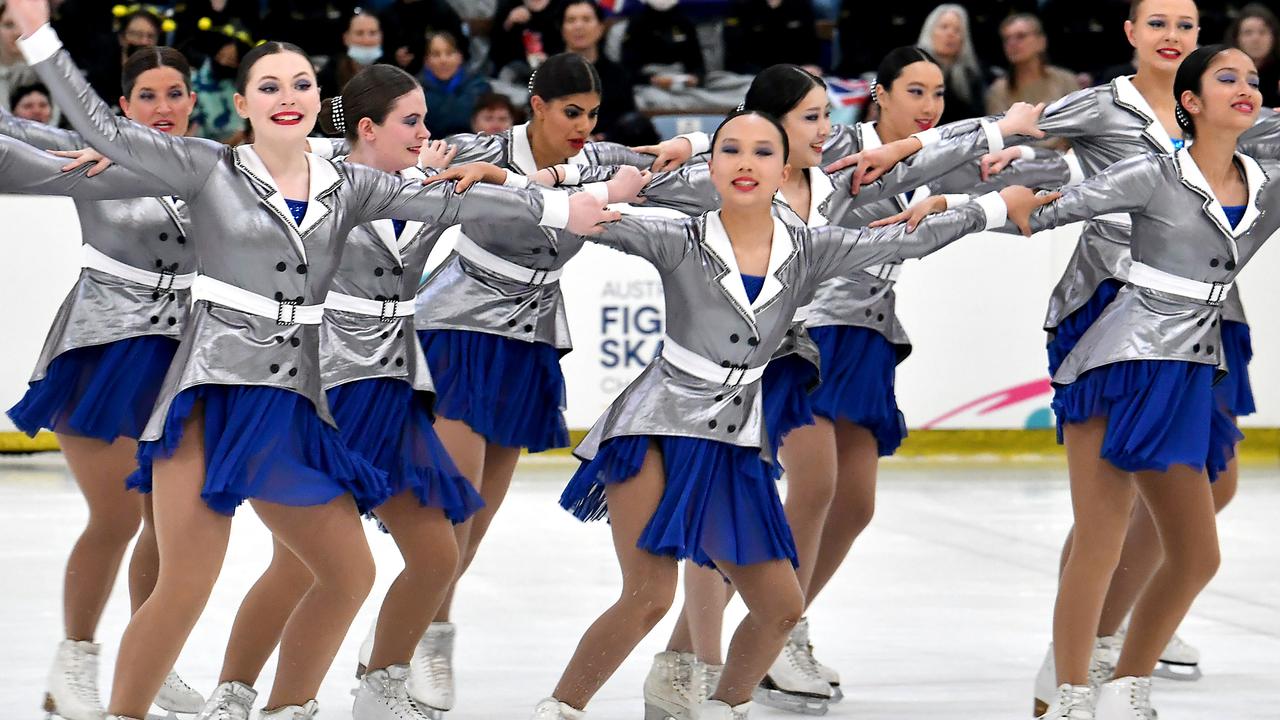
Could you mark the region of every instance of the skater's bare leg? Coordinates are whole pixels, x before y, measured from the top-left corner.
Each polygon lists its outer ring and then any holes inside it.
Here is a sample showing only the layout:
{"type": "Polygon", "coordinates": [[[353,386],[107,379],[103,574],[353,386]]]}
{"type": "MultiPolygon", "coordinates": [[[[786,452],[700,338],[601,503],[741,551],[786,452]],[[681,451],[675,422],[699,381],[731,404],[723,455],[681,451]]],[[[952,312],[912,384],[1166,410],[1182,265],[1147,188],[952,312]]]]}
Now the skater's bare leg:
{"type": "Polygon", "coordinates": [[[723,674],[712,698],[734,706],[750,701],[753,692],[781,651],[789,635],[804,611],[804,598],[794,569],[789,560],[776,560],[749,565],[736,565],[717,561],[717,566],[729,577],[743,597],[749,612],[733,635],[723,674]]]}
{"type": "Polygon", "coordinates": [[[153,501],[149,494],[142,497],[142,529],[134,545],[128,568],[128,581],[131,609],[131,613],[136,611],[153,591],[159,573],[159,552],[155,529],[153,501]]]}
{"type": "Polygon", "coordinates": [[[273,538],[273,553],[271,563],[247,593],[238,610],[227,645],[219,682],[238,681],[250,686],[256,684],[265,665],[279,643],[287,622],[301,600],[310,589],[314,581],[312,572],[280,540],[273,538]]]}
{"type": "Polygon", "coordinates": [[[375,511],[379,519],[388,529],[404,559],[404,568],[388,590],[381,607],[376,626],[374,645],[368,668],[372,670],[399,664],[408,664],[419,641],[425,632],[454,578],[458,565],[458,550],[451,523],[439,508],[421,506],[413,492],[405,491],[388,501],[375,511]]]}
{"type": "Polygon", "coordinates": [[[1054,651],[1058,684],[1084,685],[1088,683],[1088,669],[1095,641],[1103,599],[1122,549],[1135,494],[1129,475],[1102,459],[1100,453],[1106,426],[1106,418],[1096,418],[1084,423],[1066,425],[1064,429],[1073,509],[1076,522],[1071,551],[1059,585],[1053,625],[1054,651]]]}
{"type": "Polygon", "coordinates": [[[129,543],[137,532],[141,516],[141,500],[139,494],[126,490],[125,479],[136,467],[136,442],[125,437],[108,444],[96,439],[58,433],[57,438],[70,470],[87,502],[89,518],[68,558],[64,580],[64,631],[69,640],[94,641],[96,630],[129,543]]]}
{"type": "Polygon", "coordinates": [[[626,481],[605,486],[615,549],[622,570],[623,586],[620,598],[594,622],[581,639],[554,692],[554,697],[575,708],[583,708],[638,644],[666,614],[673,601],[678,579],[678,565],[672,558],[654,555],[637,547],[637,541],[658,506],[665,484],[662,456],[656,445],[651,444],[638,474],[626,481]]]}
{"type": "Polygon", "coordinates": [[[278,667],[266,708],[271,709],[293,705],[302,705],[314,698],[351,623],[373,585],[375,568],[356,506],[350,495],[343,495],[323,506],[293,507],[262,501],[253,501],[254,510],[271,531],[312,573],[314,581],[288,619],[281,637],[278,667]]]}
{"type": "Polygon", "coordinates": [[[835,495],[824,527],[812,578],[806,593],[808,605],[812,605],[813,601],[833,577],[846,558],[855,540],[869,524],[874,515],[876,479],[879,459],[877,443],[871,431],[840,419],[835,424],[837,470],[835,495]]]}
{"type": "Polygon", "coordinates": [[[1135,605],[1129,630],[1116,670],[1117,677],[1150,675],[1163,651],[1195,598],[1216,573],[1220,561],[1213,496],[1206,475],[1182,465],[1174,465],[1166,472],[1137,472],[1138,487],[1150,511],[1163,549],[1163,559],[1135,605]]]}
{"type": "Polygon", "coordinates": [[[733,594],[733,588],[718,571],[686,561],[684,569],[685,600],[681,615],[677,621],[667,648],[671,651],[693,653],[700,661],[710,665],[723,665],[722,635],[724,612],[733,594]]]}
{"type": "MultiPolygon", "coordinates": [[[[815,424],[794,429],[784,439],[779,453],[782,464],[786,471],[787,487],[785,501],[785,513],[793,535],[799,561],[797,572],[802,589],[808,590],[813,577],[825,528],[831,517],[830,512],[836,493],[837,457],[835,426],[826,418],[815,418],[815,424]]],[[[843,522],[845,518],[838,518],[836,522],[843,522]]]]}

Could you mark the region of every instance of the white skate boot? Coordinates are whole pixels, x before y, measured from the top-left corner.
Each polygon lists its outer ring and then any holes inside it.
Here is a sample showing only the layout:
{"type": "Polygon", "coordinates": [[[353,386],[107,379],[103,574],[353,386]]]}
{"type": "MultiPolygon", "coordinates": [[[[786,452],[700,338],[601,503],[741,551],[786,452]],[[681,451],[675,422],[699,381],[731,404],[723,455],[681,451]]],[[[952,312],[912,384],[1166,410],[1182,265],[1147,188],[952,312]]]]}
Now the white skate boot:
{"type": "Polygon", "coordinates": [[[1091,686],[1063,684],[1055,691],[1055,695],[1045,712],[1037,716],[1041,720],[1095,720],[1094,710],[1095,690],[1091,686]]]}
{"type": "Polygon", "coordinates": [[[166,677],[162,686],[154,702],[155,705],[171,713],[178,714],[191,714],[200,712],[205,704],[205,698],[192,688],[179,677],[176,672],[171,671],[166,677]]]}
{"type": "MultiPolygon", "coordinates": [[[[1123,634],[1101,637],[1096,639],[1089,667],[1089,685],[1094,689],[1112,678],[1123,640],[1123,634]]],[[[1046,713],[1050,705],[1059,692],[1056,683],[1056,666],[1051,642],[1035,680],[1034,691],[1034,716],[1040,716],[1046,713]]]]}
{"type": "Polygon", "coordinates": [[[1149,677],[1130,677],[1113,680],[1102,685],[1098,690],[1094,720],[1153,720],[1157,717],[1150,700],[1151,681],[1149,677]]]}
{"type": "Polygon", "coordinates": [[[709,700],[698,706],[695,716],[695,720],[747,720],[752,703],[748,702],[735,706],[731,706],[721,701],[715,700],[709,700]]]}
{"type": "Polygon", "coordinates": [[[645,720],[691,720],[693,709],[699,701],[694,678],[696,662],[692,654],[668,651],[656,654],[651,669],[645,680],[643,690],[645,710],[645,720]]]}
{"type": "Polygon", "coordinates": [[[433,622],[417,645],[411,663],[407,686],[409,695],[419,703],[429,709],[448,711],[455,706],[455,685],[452,662],[455,633],[455,624],[447,622],[433,622]]]}
{"type": "Polygon", "coordinates": [[[586,716],[585,712],[574,708],[553,698],[546,698],[540,702],[533,711],[532,720],[582,720],[586,716]]]}
{"type": "Polygon", "coordinates": [[[237,681],[230,681],[219,684],[193,720],[249,720],[253,704],[257,697],[257,691],[252,687],[237,681]]]}
{"type": "Polygon", "coordinates": [[[703,702],[709,700],[717,688],[725,665],[712,665],[695,660],[693,672],[694,707],[703,702]]]}
{"type": "Polygon", "coordinates": [[[1185,681],[1196,681],[1202,678],[1203,674],[1199,665],[1200,655],[1198,649],[1188,644],[1175,634],[1162,653],[1153,675],[1166,679],[1185,681]]]}
{"type": "Polygon", "coordinates": [[[59,644],[53,665],[48,676],[48,684],[43,707],[46,712],[66,720],[101,720],[107,716],[98,693],[98,661],[101,645],[85,641],[64,640],[59,644]]]}
{"type": "Polygon", "coordinates": [[[319,713],[318,703],[313,699],[301,706],[286,706],[269,711],[261,710],[259,714],[259,720],[317,720],[319,713]]]}
{"type": "Polygon", "coordinates": [[[753,694],[753,699],[760,704],[791,712],[809,715],[825,715],[828,711],[828,704],[833,695],[832,686],[825,681],[807,660],[807,654],[791,637],[788,641],[762,681],[753,694]]]}
{"type": "Polygon", "coordinates": [[[831,703],[840,702],[844,697],[840,685],[840,677],[837,671],[821,663],[814,657],[807,618],[802,618],[792,632],[792,641],[797,643],[804,653],[806,661],[812,666],[818,675],[832,687],[831,703]]]}
{"type": "Polygon", "coordinates": [[[423,708],[409,696],[406,685],[409,669],[407,664],[390,666],[384,669],[367,671],[356,693],[353,709],[353,720],[441,720],[443,712],[423,708]]]}

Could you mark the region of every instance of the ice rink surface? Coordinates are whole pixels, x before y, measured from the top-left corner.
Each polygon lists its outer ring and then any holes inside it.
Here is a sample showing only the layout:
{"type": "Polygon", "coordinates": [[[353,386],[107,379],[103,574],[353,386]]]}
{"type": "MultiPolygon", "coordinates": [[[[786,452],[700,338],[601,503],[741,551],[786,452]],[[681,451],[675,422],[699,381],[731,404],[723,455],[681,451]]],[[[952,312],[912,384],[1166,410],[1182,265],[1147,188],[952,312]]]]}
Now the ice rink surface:
{"type": "MultiPolygon", "coordinates": [[[[1031,717],[1031,682],[1048,643],[1058,552],[1070,519],[1064,468],[1053,464],[1004,462],[987,465],[892,462],[881,473],[876,517],[842,570],[809,614],[818,658],[842,673],[846,697],[827,717],[866,720],[957,720],[1031,717]]],[[[525,720],[536,701],[549,693],[581,632],[613,600],[620,586],[606,524],[581,525],[554,503],[572,467],[564,460],[525,462],[456,603],[459,706],[447,718],[525,720]]],[[[1221,518],[1223,568],[1184,624],[1181,635],[1202,650],[1205,679],[1192,684],[1158,680],[1153,696],[1162,720],[1280,719],[1280,470],[1268,466],[1246,468],[1237,500],[1221,518]]],[[[0,608],[0,719],[39,719],[44,678],[61,632],[61,579],[65,557],[83,523],[85,508],[57,455],[0,461],[0,553],[4,575],[0,608]]],[[[239,599],[268,562],[269,536],[247,508],[238,517],[222,578],[177,667],[185,679],[206,694],[216,680],[227,634],[239,599]]],[[[391,541],[368,527],[379,568],[378,584],[353,628],[318,698],[324,720],[349,719],[356,651],[387,585],[398,571],[400,561],[391,541]]],[[[653,654],[663,648],[671,623],[668,619],[646,640],[587,709],[592,720],[638,720],[642,717],[641,684],[653,654]]],[[[122,575],[98,636],[104,644],[102,688],[106,696],[118,638],[129,612],[122,575]]],[[[759,708],[751,717],[788,717],[785,713],[759,708]]],[[[273,665],[258,686],[267,688],[273,665]]]]}

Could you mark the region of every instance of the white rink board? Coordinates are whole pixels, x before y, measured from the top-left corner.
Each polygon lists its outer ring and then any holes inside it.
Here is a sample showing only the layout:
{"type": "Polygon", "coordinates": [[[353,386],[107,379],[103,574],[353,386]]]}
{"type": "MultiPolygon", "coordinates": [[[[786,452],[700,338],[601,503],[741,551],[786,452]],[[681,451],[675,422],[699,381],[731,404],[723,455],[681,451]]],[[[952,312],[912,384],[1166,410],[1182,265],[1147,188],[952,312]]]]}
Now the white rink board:
{"type": "MultiPolygon", "coordinates": [[[[1018,428],[1047,425],[1048,396],[1038,382],[1047,381],[1041,324],[1048,296],[1075,243],[1075,229],[1065,228],[1031,238],[984,233],[964,239],[924,261],[908,261],[897,288],[900,318],[915,344],[915,352],[898,368],[898,400],[912,428],[1018,428]],[[996,410],[1002,392],[1023,385],[1033,389],[996,410]]],[[[588,428],[612,399],[635,376],[652,355],[662,334],[662,294],[656,273],[644,261],[590,245],[568,267],[562,280],[575,348],[562,362],[568,384],[568,421],[571,428],[588,428]]],[[[7,409],[20,397],[54,313],[77,275],[79,225],[69,200],[0,196],[6,243],[5,261],[0,264],[0,294],[4,308],[0,328],[6,346],[0,362],[0,404],[7,409]]],[[[1252,327],[1255,356],[1250,371],[1261,412],[1245,420],[1246,425],[1280,428],[1280,404],[1267,399],[1280,397],[1280,282],[1280,250],[1267,245],[1244,271],[1241,284],[1252,327]]],[[[434,255],[438,258],[447,253],[447,239],[434,255]]],[[[0,429],[13,429],[4,417],[0,429]]]]}

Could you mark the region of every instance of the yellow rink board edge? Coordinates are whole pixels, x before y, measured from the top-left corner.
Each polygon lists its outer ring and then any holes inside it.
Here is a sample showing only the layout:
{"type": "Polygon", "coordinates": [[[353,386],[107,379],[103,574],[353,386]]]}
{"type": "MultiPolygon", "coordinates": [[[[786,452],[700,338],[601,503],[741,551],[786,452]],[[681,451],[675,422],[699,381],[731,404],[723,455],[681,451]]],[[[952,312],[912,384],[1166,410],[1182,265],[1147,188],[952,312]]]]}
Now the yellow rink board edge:
{"type": "MultiPolygon", "coordinates": [[[[912,431],[896,455],[905,458],[971,457],[976,456],[1003,458],[1035,456],[1062,457],[1062,448],[1057,445],[1054,430],[920,430],[912,431]]],[[[1245,428],[1246,438],[1239,449],[1242,459],[1250,463],[1280,463],[1280,428],[1245,428]]],[[[51,432],[41,432],[34,439],[16,431],[0,432],[0,453],[31,453],[59,450],[56,439],[51,432]]],[[[586,430],[575,430],[570,432],[572,445],[576,445],[585,436],[586,430]]],[[[568,448],[542,453],[546,455],[569,454],[568,448]]]]}

